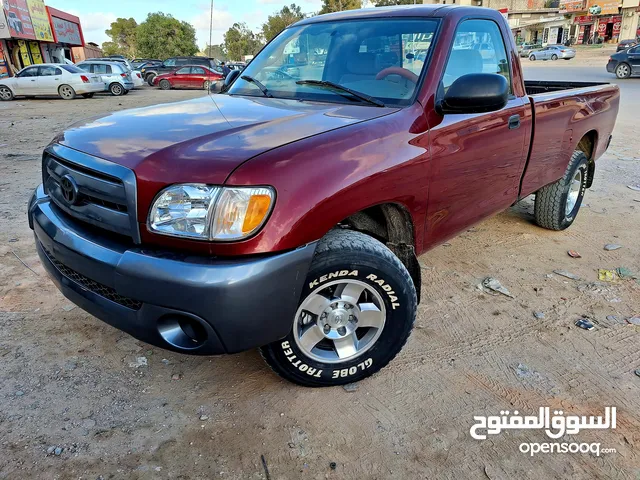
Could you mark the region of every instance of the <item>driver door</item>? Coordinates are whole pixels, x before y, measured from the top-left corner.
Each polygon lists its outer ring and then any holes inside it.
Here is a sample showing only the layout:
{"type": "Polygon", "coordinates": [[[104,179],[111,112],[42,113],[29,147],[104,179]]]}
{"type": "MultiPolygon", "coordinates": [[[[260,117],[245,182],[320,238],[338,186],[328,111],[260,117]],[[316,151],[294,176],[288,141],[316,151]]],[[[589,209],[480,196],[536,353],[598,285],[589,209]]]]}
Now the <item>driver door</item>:
{"type": "Polygon", "coordinates": [[[28,96],[31,95],[36,95],[38,92],[38,66],[34,66],[23,69],[15,78],[15,94],[28,96]]]}
{"type": "Polygon", "coordinates": [[[188,87],[189,85],[191,71],[191,67],[183,67],[179,69],[175,72],[173,76],[172,83],[174,87],[181,88],[188,87]]]}

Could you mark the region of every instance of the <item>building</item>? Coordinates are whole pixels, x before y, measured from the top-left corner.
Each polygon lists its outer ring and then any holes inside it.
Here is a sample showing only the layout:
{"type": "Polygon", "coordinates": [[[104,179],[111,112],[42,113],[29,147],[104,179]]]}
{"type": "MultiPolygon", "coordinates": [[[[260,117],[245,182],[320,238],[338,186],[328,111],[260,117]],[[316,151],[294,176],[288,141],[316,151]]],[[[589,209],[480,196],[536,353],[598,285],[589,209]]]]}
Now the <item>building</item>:
{"type": "Polygon", "coordinates": [[[21,69],[30,65],[45,63],[61,63],[74,61],[72,47],[77,46],[84,46],[84,40],[79,18],[56,9],[47,7],[42,0],[2,0],[0,23],[5,19],[7,27],[5,33],[0,27],[0,75],[13,75],[21,69]]]}
{"type": "Polygon", "coordinates": [[[89,58],[100,58],[104,55],[102,50],[96,43],[92,42],[88,42],[83,46],[76,46],[72,48],[72,52],[75,63],[81,62],[89,58]]]}

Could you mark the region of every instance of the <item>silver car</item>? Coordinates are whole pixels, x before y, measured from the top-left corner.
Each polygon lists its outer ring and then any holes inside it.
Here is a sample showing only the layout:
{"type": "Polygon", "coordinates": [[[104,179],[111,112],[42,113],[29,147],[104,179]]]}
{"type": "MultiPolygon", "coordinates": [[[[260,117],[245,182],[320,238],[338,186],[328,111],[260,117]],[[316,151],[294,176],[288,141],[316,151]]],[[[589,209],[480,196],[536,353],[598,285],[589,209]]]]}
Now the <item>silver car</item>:
{"type": "Polygon", "coordinates": [[[83,70],[100,76],[104,84],[104,90],[111,92],[112,95],[117,96],[124,95],[134,88],[134,83],[130,71],[122,64],[118,62],[104,61],[88,60],[83,62],[78,63],[76,66],[83,70]]]}
{"type": "Polygon", "coordinates": [[[576,53],[576,50],[562,45],[549,45],[539,50],[532,52],[529,56],[529,61],[542,60],[553,60],[562,59],[569,60],[575,57],[576,53]]]}

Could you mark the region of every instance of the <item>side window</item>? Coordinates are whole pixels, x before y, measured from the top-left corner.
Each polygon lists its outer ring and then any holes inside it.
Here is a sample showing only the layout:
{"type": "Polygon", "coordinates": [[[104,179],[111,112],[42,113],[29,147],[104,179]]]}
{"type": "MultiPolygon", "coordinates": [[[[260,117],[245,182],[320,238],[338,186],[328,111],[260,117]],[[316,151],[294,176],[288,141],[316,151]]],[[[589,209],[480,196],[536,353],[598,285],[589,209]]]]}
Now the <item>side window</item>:
{"type": "Polygon", "coordinates": [[[205,73],[203,68],[199,67],[191,67],[191,74],[202,75],[206,74],[205,73]]]}
{"type": "Polygon", "coordinates": [[[58,68],[56,68],[55,73],[55,75],[62,75],[62,70],[58,68]]]}
{"type": "Polygon", "coordinates": [[[107,65],[101,64],[94,64],[93,67],[93,73],[98,74],[107,74],[107,68],[106,70],[107,65]]]}
{"type": "Polygon", "coordinates": [[[189,67],[185,67],[176,71],[176,74],[184,75],[186,74],[190,74],[191,72],[191,68],[189,67]]]}
{"type": "Polygon", "coordinates": [[[37,77],[38,75],[38,67],[31,67],[33,68],[28,68],[24,70],[18,75],[16,75],[20,78],[29,77],[37,77]]]}
{"type": "Polygon", "coordinates": [[[163,62],[164,66],[171,67],[176,66],[176,60],[174,59],[168,59],[163,62]]]}
{"type": "Polygon", "coordinates": [[[453,48],[450,54],[443,79],[443,88],[448,88],[455,80],[464,75],[474,73],[496,73],[504,76],[511,86],[510,71],[504,41],[497,24],[490,20],[475,19],[462,22],[458,27],[455,35],[453,48]]]}
{"type": "Polygon", "coordinates": [[[56,68],[51,66],[42,66],[40,67],[39,68],[39,76],[52,76],[56,75],[56,68]]]}
{"type": "Polygon", "coordinates": [[[182,66],[187,64],[188,62],[188,60],[186,59],[176,59],[175,61],[177,66],[182,66]]]}
{"type": "Polygon", "coordinates": [[[640,46],[636,46],[638,47],[631,48],[626,52],[629,54],[640,54],[640,46]]]}
{"type": "Polygon", "coordinates": [[[84,71],[87,72],[91,72],[91,65],[89,64],[80,64],[76,66],[78,67],[84,71]]]}

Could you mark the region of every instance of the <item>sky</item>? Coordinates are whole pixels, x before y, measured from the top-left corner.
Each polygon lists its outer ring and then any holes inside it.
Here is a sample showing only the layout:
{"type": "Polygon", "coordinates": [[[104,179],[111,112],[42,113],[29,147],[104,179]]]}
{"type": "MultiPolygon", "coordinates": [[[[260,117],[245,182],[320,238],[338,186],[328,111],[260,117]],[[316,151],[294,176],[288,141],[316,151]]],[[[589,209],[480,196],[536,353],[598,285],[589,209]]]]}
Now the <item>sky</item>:
{"type": "MultiPolygon", "coordinates": [[[[117,17],[133,18],[140,24],[149,13],[160,11],[190,23],[196,28],[198,46],[202,49],[209,40],[210,12],[210,2],[206,0],[113,0],[106,2],[89,2],[82,0],[45,0],[46,5],[79,16],[81,21],[85,41],[100,44],[109,39],[104,32],[117,17]]],[[[235,22],[246,22],[252,30],[257,31],[269,15],[280,10],[284,5],[295,3],[300,6],[305,13],[317,12],[321,9],[322,0],[214,0],[212,44],[222,43],[225,31],[235,22]]]]}

